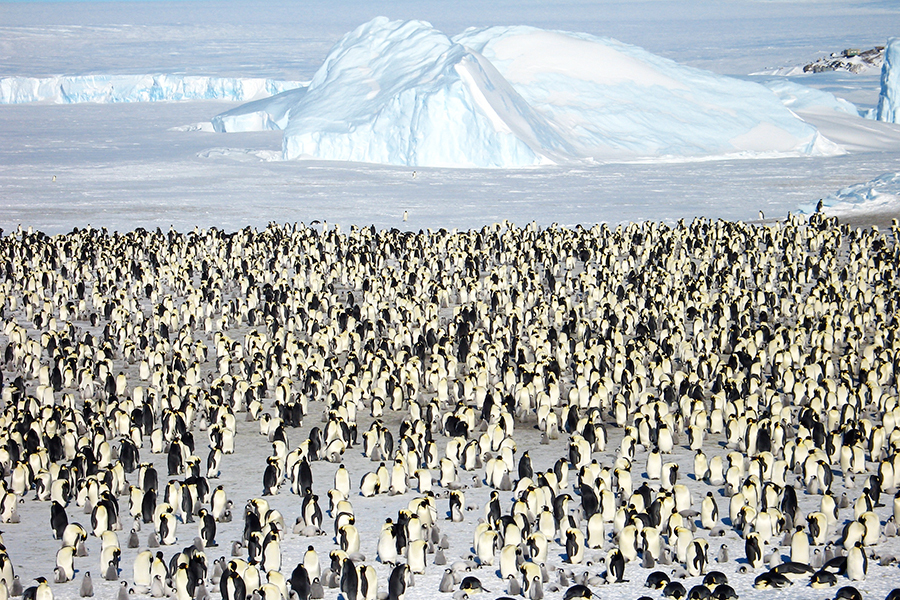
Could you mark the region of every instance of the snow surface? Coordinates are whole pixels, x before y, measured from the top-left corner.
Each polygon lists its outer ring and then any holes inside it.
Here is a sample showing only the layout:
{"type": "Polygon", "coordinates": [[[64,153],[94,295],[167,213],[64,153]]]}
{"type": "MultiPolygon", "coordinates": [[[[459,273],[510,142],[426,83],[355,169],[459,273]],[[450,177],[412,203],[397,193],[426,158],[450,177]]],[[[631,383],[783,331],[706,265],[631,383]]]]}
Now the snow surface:
{"type": "MultiPolygon", "coordinates": [[[[238,107],[227,101],[49,104],[54,101],[0,106],[0,227],[9,232],[20,222],[56,233],[89,223],[114,229],[209,226],[237,229],[246,225],[263,226],[271,219],[407,227],[474,227],[504,219],[568,224],[658,219],[669,221],[701,215],[713,218],[754,219],[760,209],[769,217],[782,217],[839,189],[894,172],[900,160],[900,127],[861,118],[832,109],[846,99],[863,112],[876,110],[880,85],[878,74],[824,73],[782,78],[785,85],[772,87],[772,77],[746,76],[774,65],[803,64],[836,48],[882,46],[896,31],[900,6],[884,0],[816,3],[696,0],[689,5],[672,0],[600,4],[592,0],[572,0],[555,3],[503,0],[491,3],[462,0],[451,5],[429,0],[382,5],[351,0],[306,3],[272,2],[263,10],[248,10],[242,2],[154,2],[0,3],[0,76],[48,80],[58,76],[142,77],[149,73],[244,80],[261,78],[283,82],[309,82],[336,41],[361,22],[384,13],[392,19],[425,19],[452,36],[472,25],[482,29],[497,24],[521,23],[545,30],[583,31],[598,37],[623,40],[681,64],[765,84],[774,89],[791,110],[848,153],[841,156],[699,162],[670,157],[615,164],[584,164],[523,170],[416,169],[336,162],[304,161],[278,162],[284,141],[280,131],[244,131],[224,136],[211,133],[213,117],[238,107]],[[803,108],[812,93],[791,83],[830,93],[803,108]]],[[[263,129],[284,123],[291,93],[271,117],[248,111],[243,129],[263,129]]],[[[238,114],[227,127],[238,128],[238,114]]]]}
{"type": "MultiPolygon", "coordinates": [[[[840,217],[859,216],[868,213],[893,213],[900,214],[900,173],[888,173],[872,180],[843,188],[823,198],[822,205],[827,214],[840,217]]],[[[810,213],[814,211],[814,205],[801,206],[801,212],[810,213]]]]}
{"type": "Polygon", "coordinates": [[[242,131],[280,127],[285,120],[284,156],[413,166],[514,167],[582,161],[618,161],[649,156],[699,156],[768,153],[819,155],[839,153],[840,149],[798,118],[764,86],[688,67],[609,38],[524,27],[498,27],[468,30],[452,39],[423,21],[391,21],[380,16],[346,35],[331,51],[304,94],[274,97],[272,109],[264,99],[214,118],[216,131],[242,131]]]}
{"type": "Polygon", "coordinates": [[[877,120],[893,123],[900,123],[900,38],[892,38],[888,43],[885,49],[885,56],[881,76],[881,90],[877,110],[877,120]]]}

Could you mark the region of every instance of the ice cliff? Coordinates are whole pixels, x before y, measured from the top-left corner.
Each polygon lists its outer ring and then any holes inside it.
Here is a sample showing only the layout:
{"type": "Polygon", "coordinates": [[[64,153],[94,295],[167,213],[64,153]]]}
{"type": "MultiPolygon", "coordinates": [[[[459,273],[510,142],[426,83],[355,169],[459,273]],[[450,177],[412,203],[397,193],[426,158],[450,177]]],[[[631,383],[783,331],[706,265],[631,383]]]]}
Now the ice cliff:
{"type": "Polygon", "coordinates": [[[887,41],[881,75],[881,90],[876,111],[876,120],[894,123],[900,123],[900,38],[892,38],[887,41]]]}
{"type": "Polygon", "coordinates": [[[100,103],[193,100],[220,100],[247,101],[276,94],[301,86],[301,82],[283,81],[260,78],[238,78],[161,74],[143,74],[139,75],[95,75],[40,77],[0,77],[0,104],[14,104],[34,102],[48,102],[64,104],[89,102],[100,103]]]}

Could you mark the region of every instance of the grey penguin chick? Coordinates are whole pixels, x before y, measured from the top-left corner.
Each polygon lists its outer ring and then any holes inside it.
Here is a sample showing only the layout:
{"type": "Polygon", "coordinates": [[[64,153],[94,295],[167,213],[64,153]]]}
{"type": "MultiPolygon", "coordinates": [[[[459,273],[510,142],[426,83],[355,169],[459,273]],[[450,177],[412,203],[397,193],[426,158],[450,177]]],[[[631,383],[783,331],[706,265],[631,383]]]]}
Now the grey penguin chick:
{"type": "Polygon", "coordinates": [[[150,595],[155,598],[159,598],[167,596],[168,592],[165,584],[160,575],[156,575],[153,580],[151,584],[150,591],[150,595]]]}
{"type": "Polygon", "coordinates": [[[511,573],[507,578],[507,593],[511,596],[517,596],[521,594],[521,587],[517,579],[511,573]]]}
{"type": "Polygon", "coordinates": [[[314,578],[311,584],[310,589],[310,596],[311,600],[320,600],[324,598],[324,590],[323,586],[318,578],[314,578]]]}
{"type": "Polygon", "coordinates": [[[193,600],[210,600],[210,595],[202,579],[197,584],[194,591],[193,600]]]}
{"type": "Polygon", "coordinates": [[[447,568],[444,573],[441,579],[439,586],[439,591],[443,593],[447,593],[452,592],[455,586],[455,582],[453,577],[453,573],[451,569],[447,568]]]}
{"type": "Polygon", "coordinates": [[[9,595],[13,597],[18,597],[22,596],[24,592],[22,584],[18,575],[14,575],[14,577],[9,590],[9,595]]]}
{"type": "Polygon", "coordinates": [[[724,544],[722,544],[719,549],[716,559],[718,563],[727,563],[729,560],[729,554],[727,546],[724,544]]]}
{"type": "Polygon", "coordinates": [[[148,548],[159,548],[159,540],[156,532],[151,532],[148,537],[148,548]]]}
{"type": "Polygon", "coordinates": [[[446,565],[447,563],[445,556],[442,549],[440,547],[435,551],[433,563],[440,566],[442,565],[446,565]]]}
{"type": "Polygon", "coordinates": [[[128,582],[123,580],[121,584],[117,593],[117,600],[128,600],[130,596],[130,591],[128,587],[128,582]]]}
{"type": "Polygon", "coordinates": [[[89,571],[86,571],[82,580],[79,593],[81,597],[93,597],[94,593],[93,585],[90,573],[89,571]]]}
{"type": "Polygon", "coordinates": [[[138,535],[136,530],[132,529],[127,542],[127,547],[131,549],[132,548],[138,548],[140,544],[138,535]]]}

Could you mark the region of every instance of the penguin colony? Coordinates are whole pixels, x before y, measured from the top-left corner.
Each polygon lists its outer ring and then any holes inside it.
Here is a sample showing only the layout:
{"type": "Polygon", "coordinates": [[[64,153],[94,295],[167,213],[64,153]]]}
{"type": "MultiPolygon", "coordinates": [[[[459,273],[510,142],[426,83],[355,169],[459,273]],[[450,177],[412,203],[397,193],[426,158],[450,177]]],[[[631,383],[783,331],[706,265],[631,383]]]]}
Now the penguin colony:
{"type": "Polygon", "coordinates": [[[900,412],[895,374],[900,358],[897,231],[854,230],[818,214],[762,226],[706,221],[565,228],[500,224],[473,231],[403,232],[271,224],[266,230],[117,233],[88,229],[51,237],[24,229],[0,238],[0,336],[3,414],[0,418],[0,597],[212,600],[407,599],[426,597],[592,598],[600,595],[729,600],[787,586],[800,597],[881,598],[900,574],[895,552],[900,505],[900,412]]]}

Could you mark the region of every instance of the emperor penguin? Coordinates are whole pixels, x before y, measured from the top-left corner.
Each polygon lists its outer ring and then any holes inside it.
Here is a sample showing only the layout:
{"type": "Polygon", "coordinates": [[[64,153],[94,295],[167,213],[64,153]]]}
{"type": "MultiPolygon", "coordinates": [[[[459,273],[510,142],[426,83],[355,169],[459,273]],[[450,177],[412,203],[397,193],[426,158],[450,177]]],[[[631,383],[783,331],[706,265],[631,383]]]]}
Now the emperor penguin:
{"type": "Polygon", "coordinates": [[[214,547],[218,545],[215,539],[216,533],[216,521],[212,514],[205,508],[201,508],[198,513],[199,517],[198,524],[199,535],[205,547],[214,547]]]}
{"type": "Polygon", "coordinates": [[[522,551],[519,545],[511,544],[505,544],[500,552],[500,576],[504,579],[511,574],[515,577],[518,573],[518,562],[522,555],[522,551]]]}
{"type": "Polygon", "coordinates": [[[852,581],[862,581],[866,579],[868,564],[868,559],[862,546],[861,542],[857,542],[854,546],[849,549],[846,559],[846,576],[852,581]]]}
{"type": "Polygon", "coordinates": [[[51,505],[51,516],[50,520],[52,529],[54,533],[54,539],[62,539],[63,533],[68,523],[68,518],[64,508],[60,503],[54,500],[51,505]]]}
{"type": "Polygon", "coordinates": [[[707,554],[708,544],[706,540],[702,538],[695,538],[688,547],[687,556],[686,567],[689,575],[693,576],[697,576],[704,573],[708,560],[707,554]]]}
{"type": "Polygon", "coordinates": [[[621,551],[617,548],[614,548],[607,556],[608,580],[618,583],[625,582],[624,576],[625,568],[625,558],[621,551]]]}
{"type": "Polygon", "coordinates": [[[719,516],[718,508],[714,498],[712,492],[707,492],[707,494],[701,503],[701,524],[704,529],[711,529],[716,526],[719,516]]]}
{"type": "Polygon", "coordinates": [[[349,497],[351,488],[350,475],[343,462],[336,471],[334,475],[334,488],[341,492],[345,497],[349,497]]]}
{"type": "Polygon", "coordinates": [[[38,585],[30,587],[23,591],[23,600],[53,600],[53,592],[47,580],[43,577],[39,577],[35,579],[38,585]]]}
{"type": "Polygon", "coordinates": [[[70,581],[74,578],[74,557],[75,551],[73,547],[69,546],[63,546],[57,551],[56,560],[56,566],[59,571],[57,575],[55,583],[64,583],[70,581]]]}
{"type": "Polygon", "coordinates": [[[172,577],[172,584],[175,592],[174,596],[174,600],[192,600],[192,595],[189,590],[189,576],[188,567],[185,563],[178,566],[178,567],[172,577]]]}
{"type": "Polygon", "coordinates": [[[367,497],[372,497],[376,495],[380,492],[380,480],[376,473],[370,472],[364,475],[360,483],[360,495],[367,497]]]}
{"type": "Polygon", "coordinates": [[[145,588],[149,588],[152,582],[151,567],[153,560],[153,553],[149,550],[145,550],[138,553],[134,560],[133,567],[133,581],[135,585],[145,588]]]}
{"type": "Polygon", "coordinates": [[[360,544],[359,534],[357,528],[352,523],[348,523],[341,526],[338,531],[338,539],[340,548],[349,555],[351,555],[359,552],[360,544]]]}
{"type": "Polygon", "coordinates": [[[342,561],[340,580],[340,588],[346,600],[357,600],[357,596],[359,592],[359,575],[355,565],[349,557],[342,561]]]}
{"type": "Polygon", "coordinates": [[[565,533],[566,537],[565,548],[566,546],[566,561],[572,564],[581,564],[584,559],[585,553],[585,545],[584,534],[578,529],[572,528],[568,528],[565,533]]]}
{"type": "Polygon", "coordinates": [[[418,539],[409,543],[407,551],[407,563],[411,572],[415,574],[424,574],[426,566],[426,552],[427,544],[426,540],[418,539]]]}
{"type": "Polygon", "coordinates": [[[589,548],[596,549],[602,548],[605,542],[605,526],[602,513],[598,512],[593,515],[588,519],[587,528],[586,544],[589,548]]]}
{"type": "Polygon", "coordinates": [[[464,500],[464,496],[462,492],[458,490],[451,490],[449,494],[449,519],[453,522],[462,522],[464,518],[463,512],[464,500]]]}
{"type": "Polygon", "coordinates": [[[86,571],[82,580],[79,591],[80,597],[94,597],[94,592],[93,585],[91,576],[89,571],[86,571]]]}
{"type": "Polygon", "coordinates": [[[118,568],[121,554],[121,550],[117,547],[108,547],[101,550],[100,561],[101,574],[104,579],[111,580],[118,580],[118,568]]]}
{"type": "Polygon", "coordinates": [[[176,539],[176,518],[174,514],[170,512],[165,512],[160,515],[158,531],[160,544],[165,545],[171,545],[175,543],[176,539]]]}
{"type": "Polygon", "coordinates": [[[321,572],[318,554],[317,553],[312,545],[309,545],[303,556],[302,563],[307,573],[310,580],[313,580],[321,576],[321,572]]]}
{"type": "Polygon", "coordinates": [[[745,541],[745,552],[747,560],[751,568],[756,569],[763,565],[763,554],[760,545],[760,536],[755,532],[752,533],[748,534],[745,541]]]}
{"type": "Polygon", "coordinates": [[[393,568],[390,574],[388,584],[388,600],[403,600],[406,593],[409,578],[408,567],[404,564],[400,564],[393,568]]]}
{"type": "Polygon", "coordinates": [[[363,600],[376,600],[377,596],[377,574],[374,568],[370,565],[361,565],[359,568],[359,592],[363,600]]]}
{"type": "Polygon", "coordinates": [[[442,593],[449,593],[453,591],[455,587],[456,583],[453,576],[453,572],[450,568],[446,568],[442,576],[441,580],[439,584],[439,591],[442,593]]]}
{"type": "Polygon", "coordinates": [[[499,535],[497,531],[486,527],[477,537],[475,545],[476,551],[480,564],[485,565],[493,565],[495,552],[499,543],[499,535]]]}
{"type": "Polygon", "coordinates": [[[791,546],[790,557],[791,561],[805,564],[809,564],[810,560],[810,547],[808,535],[802,526],[797,526],[791,537],[791,546]]]}
{"type": "Polygon", "coordinates": [[[213,491],[210,500],[210,511],[212,515],[217,522],[223,522],[225,514],[231,507],[231,503],[228,499],[223,486],[219,484],[213,491]]]}
{"type": "Polygon", "coordinates": [[[398,563],[399,554],[397,537],[395,531],[395,526],[392,519],[388,518],[382,526],[382,528],[377,546],[377,554],[378,560],[384,564],[388,564],[393,565],[398,563]]]}

